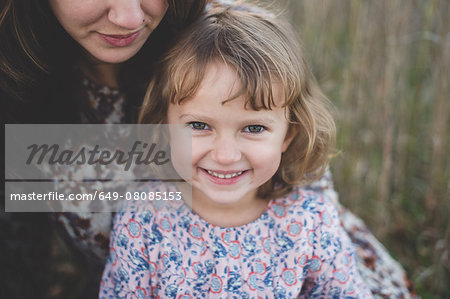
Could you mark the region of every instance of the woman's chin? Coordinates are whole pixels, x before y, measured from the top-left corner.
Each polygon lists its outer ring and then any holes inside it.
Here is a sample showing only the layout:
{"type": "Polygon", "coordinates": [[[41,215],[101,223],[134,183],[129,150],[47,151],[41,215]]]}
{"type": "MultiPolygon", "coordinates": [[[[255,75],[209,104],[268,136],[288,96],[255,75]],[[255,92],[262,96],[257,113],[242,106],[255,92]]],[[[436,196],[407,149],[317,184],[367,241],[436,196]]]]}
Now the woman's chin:
{"type": "Polygon", "coordinates": [[[108,64],[119,64],[124,62],[130,59],[141,49],[142,45],[132,45],[134,46],[120,48],[120,47],[113,48],[107,47],[97,47],[90,51],[87,48],[89,55],[93,60],[94,62],[108,64]]]}

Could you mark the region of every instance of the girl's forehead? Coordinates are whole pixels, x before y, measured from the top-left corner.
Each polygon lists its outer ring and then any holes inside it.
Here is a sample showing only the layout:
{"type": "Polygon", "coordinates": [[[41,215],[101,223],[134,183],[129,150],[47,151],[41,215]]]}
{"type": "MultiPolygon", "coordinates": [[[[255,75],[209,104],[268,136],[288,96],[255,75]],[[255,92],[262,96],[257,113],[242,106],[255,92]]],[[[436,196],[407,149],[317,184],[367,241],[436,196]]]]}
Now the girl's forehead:
{"type": "Polygon", "coordinates": [[[243,99],[248,109],[251,109],[252,103],[251,104],[252,98],[260,96],[264,93],[264,101],[268,101],[269,95],[270,93],[273,98],[274,106],[281,107],[285,104],[284,97],[284,90],[279,82],[265,82],[263,86],[259,86],[259,90],[254,90],[255,94],[249,94],[249,90],[244,86],[243,81],[238,72],[233,66],[224,62],[211,62],[206,66],[204,75],[194,96],[199,97],[205,96],[209,97],[213,96],[225,103],[234,100],[238,98],[243,99]],[[268,85],[271,87],[269,91],[268,85]]]}
{"type": "Polygon", "coordinates": [[[200,94],[206,90],[210,90],[213,89],[225,97],[224,100],[228,99],[229,97],[238,92],[241,88],[242,84],[237,72],[234,68],[225,63],[213,62],[206,66],[205,72],[198,89],[197,94],[200,94]]]}
{"type": "Polygon", "coordinates": [[[205,84],[195,95],[179,103],[169,103],[168,112],[169,119],[191,120],[198,120],[210,124],[227,123],[231,126],[245,122],[252,122],[266,125],[283,122],[284,123],[288,121],[288,114],[287,109],[281,106],[272,106],[271,109],[255,109],[248,103],[248,99],[243,95],[234,98],[230,98],[230,89],[226,85],[221,91],[221,87],[217,88],[217,84],[213,85],[205,84]]]}

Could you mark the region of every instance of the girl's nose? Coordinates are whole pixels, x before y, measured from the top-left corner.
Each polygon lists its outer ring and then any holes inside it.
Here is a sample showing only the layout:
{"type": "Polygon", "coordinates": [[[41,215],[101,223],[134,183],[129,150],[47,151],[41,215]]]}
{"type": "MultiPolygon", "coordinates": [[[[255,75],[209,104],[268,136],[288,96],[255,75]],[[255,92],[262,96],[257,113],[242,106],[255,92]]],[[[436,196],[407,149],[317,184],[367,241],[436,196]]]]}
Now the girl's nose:
{"type": "Polygon", "coordinates": [[[212,149],[211,153],[212,159],[218,163],[224,165],[231,164],[237,162],[241,159],[242,155],[241,156],[241,151],[233,138],[228,138],[220,137],[215,140],[213,151],[212,149]]]}
{"type": "Polygon", "coordinates": [[[111,3],[110,8],[108,12],[108,17],[109,21],[120,27],[131,30],[139,28],[145,19],[145,15],[141,7],[141,0],[112,0],[111,3]]]}

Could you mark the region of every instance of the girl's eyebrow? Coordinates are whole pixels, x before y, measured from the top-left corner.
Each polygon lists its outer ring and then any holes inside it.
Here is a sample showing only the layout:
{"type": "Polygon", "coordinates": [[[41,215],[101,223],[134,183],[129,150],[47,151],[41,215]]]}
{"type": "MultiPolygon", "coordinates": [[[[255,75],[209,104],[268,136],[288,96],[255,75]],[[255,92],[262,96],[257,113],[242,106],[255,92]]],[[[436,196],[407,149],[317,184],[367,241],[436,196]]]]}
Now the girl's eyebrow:
{"type": "Polygon", "coordinates": [[[180,119],[182,119],[186,118],[200,120],[208,122],[213,120],[214,119],[205,115],[195,114],[189,113],[185,113],[180,116],[180,119]]]}
{"type": "Polygon", "coordinates": [[[269,125],[275,122],[274,121],[272,118],[268,117],[265,117],[261,118],[251,118],[242,120],[242,123],[249,124],[256,124],[269,125]]]}

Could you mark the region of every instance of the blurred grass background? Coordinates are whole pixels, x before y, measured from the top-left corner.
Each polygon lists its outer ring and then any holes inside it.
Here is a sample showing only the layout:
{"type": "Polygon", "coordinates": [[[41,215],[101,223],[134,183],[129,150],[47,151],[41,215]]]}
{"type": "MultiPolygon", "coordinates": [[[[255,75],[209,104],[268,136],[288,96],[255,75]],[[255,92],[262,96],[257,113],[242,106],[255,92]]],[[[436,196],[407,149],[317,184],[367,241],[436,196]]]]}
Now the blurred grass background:
{"type": "Polygon", "coordinates": [[[449,0],[353,0],[293,0],[288,1],[265,1],[271,5],[279,6],[299,34],[305,55],[323,90],[337,108],[336,120],[338,128],[337,147],[340,152],[331,165],[335,183],[342,204],[362,218],[377,237],[405,268],[422,298],[450,298],[449,254],[450,234],[449,222],[450,190],[450,101],[449,93],[450,27],[449,0]]]}

